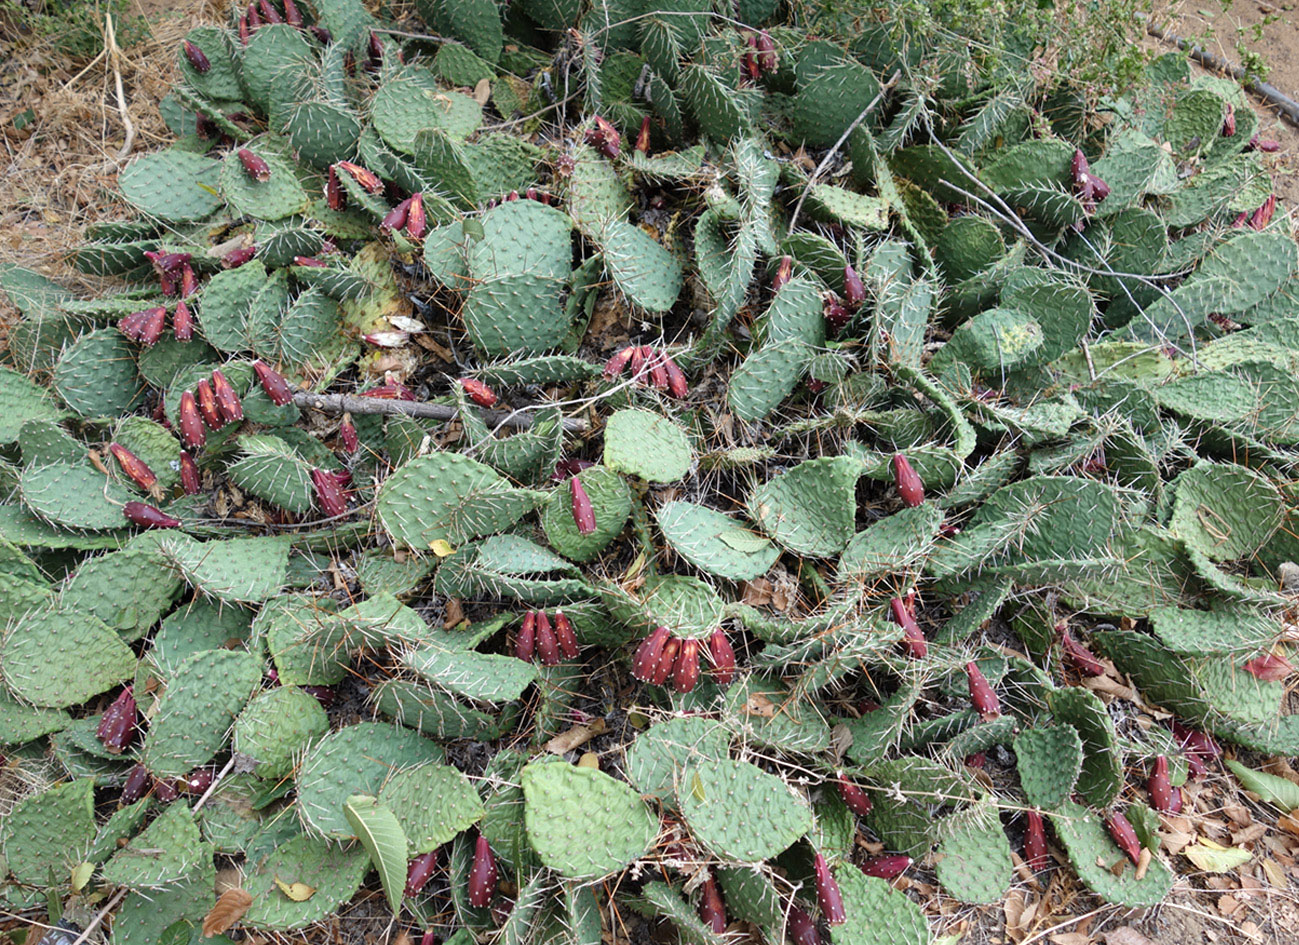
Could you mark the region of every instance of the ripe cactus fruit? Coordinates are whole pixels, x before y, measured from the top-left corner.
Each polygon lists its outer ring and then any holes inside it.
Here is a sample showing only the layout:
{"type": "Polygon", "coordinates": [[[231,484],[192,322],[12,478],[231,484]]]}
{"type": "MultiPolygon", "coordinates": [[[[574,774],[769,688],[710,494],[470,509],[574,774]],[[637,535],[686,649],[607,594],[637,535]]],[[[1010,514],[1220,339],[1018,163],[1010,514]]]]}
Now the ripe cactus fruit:
{"type": "Polygon", "coordinates": [[[262,16],[267,23],[275,24],[284,23],[283,18],[280,14],[270,2],[270,0],[259,0],[259,4],[262,16]]]}
{"type": "Polygon", "coordinates": [[[311,472],[311,477],[317,501],[325,515],[331,518],[343,515],[347,510],[347,500],[341,485],[335,476],[324,470],[313,468],[311,472]]]}
{"type": "Polygon", "coordinates": [[[189,40],[184,40],[183,45],[184,53],[188,61],[195,71],[201,74],[205,74],[210,70],[211,66],[210,61],[199,47],[189,40]]]}
{"type": "Polygon", "coordinates": [[[615,127],[602,117],[597,116],[594,120],[594,125],[585,131],[585,139],[587,143],[597,148],[606,156],[611,159],[619,158],[621,151],[621,136],[615,127]]]}
{"type": "Polygon", "coordinates": [[[923,483],[905,455],[898,453],[893,456],[892,465],[895,483],[899,496],[907,507],[917,507],[924,502],[924,488],[923,483]]]}
{"type": "Polygon", "coordinates": [[[385,384],[358,392],[358,396],[362,396],[382,399],[412,401],[416,400],[415,394],[402,384],[394,381],[389,381],[385,384]]]}
{"type": "Polygon", "coordinates": [[[787,931],[790,939],[797,945],[821,945],[821,938],[814,920],[806,911],[796,904],[789,905],[787,917],[787,931]]]}
{"type": "Polygon", "coordinates": [[[814,861],[814,883],[820,908],[828,923],[834,925],[846,922],[846,913],[840,889],[830,870],[823,853],[817,852],[814,861]]]}
{"type": "Polygon", "coordinates": [[[562,611],[556,611],[554,618],[554,630],[557,642],[563,656],[568,659],[576,659],[579,655],[579,648],[570,622],[562,611]]]}
{"type": "Polygon", "coordinates": [[[666,626],[659,626],[651,634],[647,636],[638,648],[633,660],[632,675],[642,682],[650,682],[653,676],[664,648],[670,636],[670,632],[666,626]]]}
{"type": "Polygon", "coordinates": [[[141,488],[147,491],[152,489],[157,484],[157,477],[148,465],[120,444],[114,442],[109,444],[109,450],[125,474],[130,478],[141,488]]]}
{"type": "Polygon", "coordinates": [[[1046,843],[1043,817],[1038,811],[1028,810],[1026,814],[1026,828],[1024,846],[1024,859],[1030,869],[1036,872],[1046,868],[1049,864],[1049,857],[1046,843]]]}
{"type": "Polygon", "coordinates": [[[621,373],[627,366],[633,354],[637,349],[633,346],[629,346],[614,354],[606,363],[603,370],[604,377],[611,378],[621,373]]]}
{"type": "Polygon", "coordinates": [[[1000,716],[999,699],[983,673],[975,662],[970,661],[965,664],[968,687],[972,705],[984,721],[990,721],[1000,716]]]}
{"type": "Polygon", "coordinates": [[[300,28],[303,24],[303,18],[301,13],[293,0],[283,0],[285,22],[292,26],[300,28]]]}
{"type": "Polygon", "coordinates": [[[354,424],[351,418],[350,414],[345,414],[340,424],[339,431],[339,436],[345,451],[350,454],[356,453],[360,447],[359,438],[354,424]]]}
{"type": "Polygon", "coordinates": [[[141,329],[148,315],[148,310],[142,310],[130,313],[119,320],[118,325],[119,331],[130,340],[138,341],[141,329]]]}
{"type": "Polygon", "coordinates": [[[773,294],[778,293],[783,286],[791,280],[792,276],[793,257],[788,255],[780,257],[777,265],[777,269],[771,284],[771,290],[773,294]]]}
{"type": "Polygon", "coordinates": [[[215,777],[215,770],[209,766],[202,766],[195,769],[183,778],[176,779],[176,787],[183,793],[191,795],[202,795],[211,785],[215,777]]]}
{"type": "Polygon", "coordinates": [[[1277,199],[1273,192],[1251,216],[1249,220],[1249,227],[1260,231],[1266,228],[1274,215],[1277,199]]]}
{"type": "Polygon", "coordinates": [[[406,235],[413,240],[419,241],[427,234],[427,216],[421,193],[414,193],[410,199],[410,204],[406,226],[406,235]]]}
{"type": "Polygon", "coordinates": [[[864,285],[859,275],[851,265],[845,265],[843,274],[844,286],[844,298],[848,308],[855,309],[865,301],[866,294],[864,285]]]}
{"type": "Polygon", "coordinates": [[[841,778],[835,781],[836,788],[840,797],[848,808],[855,814],[859,816],[866,816],[872,810],[873,804],[870,798],[862,788],[853,782],[841,778]]]}
{"type": "Polygon", "coordinates": [[[688,393],[688,382],[683,372],[671,357],[664,357],[664,367],[667,374],[668,390],[671,395],[678,399],[684,399],[688,393]]]}
{"type": "Polygon", "coordinates": [[[198,290],[197,277],[191,265],[187,261],[181,268],[181,277],[180,294],[182,299],[192,296],[198,290]]]}
{"type": "Polygon", "coordinates": [[[154,507],[143,503],[131,501],[124,504],[123,509],[124,516],[130,523],[145,528],[175,528],[181,525],[180,520],[167,515],[154,507]]]}
{"type": "Polygon", "coordinates": [[[404,893],[404,897],[412,897],[419,893],[431,878],[437,863],[439,850],[435,849],[427,853],[416,857],[410,861],[404,893]]]}
{"type": "Polygon", "coordinates": [[[1095,203],[1102,201],[1109,195],[1110,189],[1107,183],[1090,172],[1090,164],[1081,149],[1077,149],[1071,161],[1071,170],[1073,177],[1075,193],[1089,210],[1094,209],[1095,203]]]}
{"type": "Polygon", "coordinates": [[[127,685],[104,713],[97,727],[96,735],[107,751],[113,754],[120,754],[129,744],[134,734],[137,718],[137,707],[133,695],[133,686],[127,685]]]}
{"type": "Polygon", "coordinates": [[[580,535],[588,535],[594,533],[597,527],[592,503],[578,477],[574,475],[569,479],[571,499],[571,513],[576,527],[580,535]]]}
{"type": "Polygon", "coordinates": [[[494,894],[497,881],[497,867],[494,855],[486,838],[480,834],[476,841],[475,852],[468,882],[468,897],[470,905],[477,908],[487,907],[494,894]]]}
{"type": "Polygon", "coordinates": [[[1059,629],[1062,646],[1067,656],[1081,675],[1092,677],[1103,675],[1105,671],[1104,665],[1084,646],[1072,637],[1067,628],[1060,624],[1059,629]]]}
{"type": "Polygon", "coordinates": [[[1206,773],[1205,760],[1220,757],[1222,749],[1212,737],[1203,732],[1191,729],[1173,719],[1171,726],[1174,735],[1185,752],[1193,774],[1199,776],[1206,773]]]}
{"type": "Polygon", "coordinates": [[[206,441],[206,433],[193,392],[185,391],[181,396],[179,411],[179,423],[182,442],[187,449],[196,449],[202,447],[206,441]]]}
{"type": "Polygon", "coordinates": [[[699,906],[699,918],[715,933],[720,934],[726,931],[727,921],[724,903],[721,892],[716,880],[710,873],[701,888],[701,898],[699,906]]]}
{"type": "Polygon", "coordinates": [[[719,627],[708,638],[708,654],[713,667],[713,674],[720,685],[727,685],[733,681],[736,673],[737,661],[735,651],[724,630],[719,627]]]}
{"type": "Polygon", "coordinates": [[[246,148],[241,148],[236,152],[246,174],[258,182],[265,182],[269,180],[271,172],[269,166],[265,160],[246,148]]]}
{"type": "Polygon", "coordinates": [[[1130,822],[1122,812],[1116,810],[1107,815],[1105,819],[1105,825],[1112,839],[1134,864],[1138,863],[1140,856],[1141,846],[1134,829],[1130,822]]]}
{"type": "Polygon", "coordinates": [[[225,426],[210,383],[206,379],[198,382],[195,389],[195,396],[199,414],[207,427],[215,431],[225,426]]]}
{"type": "Polygon", "coordinates": [[[542,611],[538,611],[536,615],[536,653],[542,665],[553,666],[560,664],[560,657],[558,643],[547,615],[542,611]]]}
{"type": "Polygon", "coordinates": [[[779,61],[775,49],[774,41],[767,30],[761,30],[758,35],[756,45],[759,53],[758,58],[759,67],[765,73],[777,72],[779,68],[779,61]]]}
{"type": "Polygon", "coordinates": [[[520,629],[516,639],[515,653],[518,658],[526,662],[532,662],[535,655],[536,637],[536,611],[529,611],[524,615],[520,629]]]}
{"type": "Polygon", "coordinates": [[[862,862],[859,867],[865,875],[885,879],[892,879],[904,872],[912,863],[912,859],[908,856],[900,854],[887,854],[870,858],[862,862]]]}
{"type": "Polygon", "coordinates": [[[681,648],[681,640],[671,636],[665,643],[658,661],[654,669],[650,682],[655,685],[663,685],[671,674],[681,648]]]}
{"type": "Polygon", "coordinates": [[[411,204],[411,198],[407,198],[387,213],[383,218],[380,224],[380,229],[388,231],[400,230],[406,226],[411,204]]]}
{"type": "Polygon", "coordinates": [[[487,408],[491,408],[498,402],[499,398],[489,386],[478,380],[470,378],[460,378],[459,383],[469,397],[480,406],[487,408]]]}
{"type": "Polygon", "coordinates": [[[1153,770],[1148,780],[1147,785],[1153,807],[1159,811],[1169,813],[1179,813],[1182,806],[1180,789],[1174,788],[1171,783],[1168,761],[1165,755],[1156,756],[1153,770]]]}
{"type": "Polygon", "coordinates": [[[894,622],[900,625],[904,631],[904,645],[912,658],[923,659],[927,654],[927,641],[915,620],[901,598],[895,598],[890,601],[891,616],[894,622]]]}
{"type": "Polygon", "coordinates": [[[849,310],[834,292],[827,291],[823,297],[823,315],[832,334],[837,334],[851,319],[851,314],[849,310]]]}
{"type": "Polygon", "coordinates": [[[218,409],[222,420],[226,422],[238,422],[243,420],[244,416],[241,402],[237,394],[220,369],[212,371],[212,387],[218,409]]]}
{"type": "Polygon", "coordinates": [[[193,315],[182,297],[177,304],[173,319],[174,336],[178,341],[187,342],[193,339],[193,315]]]}
{"type": "Polygon", "coordinates": [[[188,452],[182,450],[179,457],[180,477],[181,485],[185,494],[190,495],[198,494],[201,490],[201,481],[198,469],[193,459],[188,452]]]}
{"type": "Polygon", "coordinates": [[[253,369],[260,384],[270,400],[277,406],[284,406],[292,401],[292,392],[285,378],[260,360],[254,360],[253,369]]]}
{"type": "Polygon", "coordinates": [[[160,306],[146,310],[146,316],[141,325],[137,341],[147,347],[152,347],[160,339],[165,327],[166,317],[166,311],[165,307],[160,306]]]}
{"type": "Polygon", "coordinates": [[[123,806],[131,804],[141,799],[145,794],[152,781],[150,774],[142,764],[136,764],[128,774],[119,797],[119,803],[123,806]]]}
{"type": "Polygon", "coordinates": [[[340,161],[335,165],[348,173],[362,188],[371,194],[379,194],[383,189],[383,184],[380,178],[370,170],[352,162],[340,161]]]}
{"type": "Polygon", "coordinates": [[[248,245],[231,251],[222,258],[222,266],[226,269],[234,269],[243,265],[249,261],[255,256],[257,249],[256,245],[248,245]]]}
{"type": "Polygon", "coordinates": [[[697,683],[700,675],[699,652],[699,641],[692,639],[681,640],[680,650],[675,663],[673,675],[673,685],[675,690],[680,693],[690,693],[697,683]]]}

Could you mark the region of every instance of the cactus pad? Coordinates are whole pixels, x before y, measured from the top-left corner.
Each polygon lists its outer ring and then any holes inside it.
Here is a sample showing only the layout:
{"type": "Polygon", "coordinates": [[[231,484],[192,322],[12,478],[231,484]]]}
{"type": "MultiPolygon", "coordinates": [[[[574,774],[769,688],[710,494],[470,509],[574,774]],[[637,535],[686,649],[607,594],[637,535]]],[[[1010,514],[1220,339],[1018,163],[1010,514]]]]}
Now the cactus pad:
{"type": "Polygon", "coordinates": [[[748,508],[755,522],[781,545],[797,553],[816,556],[829,556],[842,550],[852,536],[855,513],[855,487],[862,470],[861,464],[848,456],[805,461],[754,490],[748,501],[748,508]]]}
{"type": "Polygon", "coordinates": [[[61,708],[76,705],[130,678],[135,673],[135,656],[117,635],[99,619],[86,612],[49,608],[28,613],[7,628],[0,643],[0,674],[7,689],[15,696],[38,707],[61,708]]]}
{"type": "Polygon", "coordinates": [[[1014,747],[1020,780],[1030,804],[1042,808],[1053,808],[1064,802],[1072,793],[1083,763],[1083,745],[1076,729],[1066,723],[1026,729],[1014,739],[1014,747]]]}
{"type": "Polygon", "coordinates": [[[776,856],[812,827],[811,807],[781,780],[746,762],[720,760],[700,762],[685,769],[677,788],[677,802],[694,835],[718,856],[742,862],[756,862],[776,856]]]}
{"type": "Polygon", "coordinates": [[[722,513],[694,503],[679,500],[667,503],[657,511],[658,524],[668,542],[675,551],[700,570],[716,576],[733,580],[750,580],[767,572],[779,556],[779,548],[770,540],[746,527],[736,520],[722,513]]]}

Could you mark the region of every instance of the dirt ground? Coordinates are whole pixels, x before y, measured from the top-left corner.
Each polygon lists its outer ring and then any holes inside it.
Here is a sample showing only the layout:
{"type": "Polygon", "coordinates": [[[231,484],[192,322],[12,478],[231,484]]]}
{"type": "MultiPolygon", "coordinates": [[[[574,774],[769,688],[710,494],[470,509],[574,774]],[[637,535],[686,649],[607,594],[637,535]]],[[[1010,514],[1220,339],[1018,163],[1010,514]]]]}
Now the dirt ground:
{"type": "MultiPolygon", "coordinates": [[[[150,28],[145,41],[87,63],[61,62],[51,56],[48,41],[15,34],[0,20],[0,263],[17,263],[93,291],[95,281],[79,275],[64,262],[86,223],[116,212],[107,196],[117,172],[129,157],[166,144],[169,138],[156,107],[173,80],[174,50],[185,32],[200,22],[218,22],[221,3],[213,0],[132,0],[131,13],[145,16],[150,28]],[[15,132],[12,118],[29,107],[36,113],[35,126],[15,132]],[[128,153],[122,150],[128,135],[124,114],[134,129],[128,153]]],[[[1136,913],[1101,903],[1082,889],[1067,866],[1033,879],[1024,872],[1002,904],[974,910],[943,898],[926,870],[899,881],[926,903],[937,930],[970,945],[1297,945],[1299,936],[1299,820],[1286,829],[1274,812],[1245,798],[1233,779],[1218,769],[1191,791],[1186,814],[1166,820],[1165,856],[1179,872],[1178,885],[1166,904],[1136,913]],[[1246,865],[1226,874],[1199,873],[1179,852],[1196,837],[1249,847],[1255,856],[1246,865]]],[[[1269,81],[1287,94],[1299,99],[1299,0],[1277,6],[1255,0],[1208,0],[1203,7],[1185,3],[1156,17],[1171,33],[1202,40],[1207,49],[1235,63],[1240,38],[1272,68],[1269,81]]],[[[1277,188],[1286,212],[1299,206],[1299,132],[1259,103],[1263,136],[1280,141],[1283,149],[1273,157],[1279,178],[1277,188]]],[[[1299,779],[1283,761],[1274,771],[1299,779]]],[[[0,301],[0,325],[13,316],[0,301]]],[[[1165,50],[1158,40],[1146,38],[1150,50],[1165,50]]]]}

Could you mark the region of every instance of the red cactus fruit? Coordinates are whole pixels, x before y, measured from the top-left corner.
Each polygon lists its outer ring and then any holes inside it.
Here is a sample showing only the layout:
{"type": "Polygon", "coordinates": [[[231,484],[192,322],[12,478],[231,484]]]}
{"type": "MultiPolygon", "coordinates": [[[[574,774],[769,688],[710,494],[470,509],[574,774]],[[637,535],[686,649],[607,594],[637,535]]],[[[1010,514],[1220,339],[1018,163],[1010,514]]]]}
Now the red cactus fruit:
{"type": "Polygon", "coordinates": [[[170,779],[154,778],[152,784],[155,797],[160,801],[164,803],[172,803],[179,795],[175,779],[170,779]]]}
{"type": "Polygon", "coordinates": [[[201,490],[201,482],[199,472],[193,459],[188,452],[182,450],[179,461],[181,486],[185,494],[190,495],[198,494],[201,490]]]}
{"type": "Polygon", "coordinates": [[[274,405],[283,407],[293,400],[292,390],[284,377],[260,360],[254,360],[253,367],[255,374],[263,390],[274,405]]]}
{"type": "Polygon", "coordinates": [[[823,315],[832,334],[836,334],[846,326],[851,319],[851,313],[835,293],[827,291],[823,298],[823,315]]]}
{"type": "Polygon", "coordinates": [[[130,478],[141,488],[147,491],[153,488],[157,482],[157,477],[147,464],[141,460],[130,451],[114,441],[109,446],[110,452],[125,474],[130,478]]]}
{"type": "Polygon", "coordinates": [[[124,504],[123,509],[124,516],[130,523],[143,528],[175,528],[181,525],[180,520],[165,514],[155,507],[143,503],[131,501],[124,504]]]}
{"type": "Polygon", "coordinates": [[[648,155],[650,149],[651,133],[651,125],[649,115],[645,115],[642,120],[635,142],[635,150],[640,153],[648,155]]]}
{"type": "Polygon", "coordinates": [[[732,682],[736,674],[737,661],[734,649],[725,631],[719,627],[708,637],[708,654],[713,667],[712,673],[720,685],[727,685],[732,682]]]}
{"type": "Polygon", "coordinates": [[[576,659],[579,655],[579,648],[570,622],[562,611],[556,611],[553,622],[553,626],[557,643],[564,658],[569,659],[576,659]]]}
{"type": "Polygon", "coordinates": [[[285,21],[290,25],[296,27],[301,27],[304,21],[301,13],[293,0],[284,0],[285,21]]]}
{"type": "Polygon", "coordinates": [[[224,256],[222,260],[222,264],[223,268],[230,269],[238,268],[248,262],[255,256],[257,249],[256,245],[248,245],[231,251],[224,256]]]}
{"type": "Polygon", "coordinates": [[[908,856],[900,854],[888,854],[869,858],[859,865],[859,869],[866,875],[886,879],[892,879],[904,872],[912,863],[912,859],[908,856]]]}
{"type": "Polygon", "coordinates": [[[1236,133],[1237,127],[1234,107],[1231,103],[1227,103],[1226,110],[1220,136],[1227,137],[1233,137],[1236,133]]]}
{"type": "Polygon", "coordinates": [[[895,483],[899,496],[907,507],[916,507],[922,504],[924,500],[924,487],[921,479],[914,469],[905,455],[898,453],[893,456],[892,465],[895,483]]]}
{"type": "Polygon", "coordinates": [[[779,258],[777,269],[771,284],[771,290],[773,294],[778,293],[785,284],[789,282],[792,276],[793,257],[786,255],[779,258]]]}
{"type": "Polygon", "coordinates": [[[579,534],[584,535],[594,534],[597,527],[593,505],[577,475],[570,477],[571,509],[572,518],[579,534]]]}
{"type": "Polygon", "coordinates": [[[903,643],[912,658],[921,659],[927,655],[927,641],[914,618],[902,599],[896,598],[890,601],[891,614],[893,621],[902,627],[904,631],[903,643]]]}
{"type": "Polygon", "coordinates": [[[1103,675],[1105,671],[1104,665],[1082,644],[1073,638],[1069,631],[1061,625],[1060,630],[1061,643],[1067,657],[1081,675],[1092,677],[1103,675]]]}
{"type": "Polygon", "coordinates": [[[130,340],[139,340],[141,330],[145,321],[149,316],[148,310],[140,310],[126,315],[118,321],[119,331],[130,340]]]}
{"type": "Polygon", "coordinates": [[[194,328],[193,315],[182,297],[177,303],[173,319],[173,329],[176,340],[182,342],[192,341],[194,328]]]}
{"type": "Polygon", "coordinates": [[[427,216],[421,193],[414,193],[410,199],[410,205],[406,227],[406,234],[410,239],[418,241],[427,234],[427,216]]]}
{"type": "Polygon", "coordinates": [[[871,811],[873,804],[868,794],[858,785],[842,778],[835,781],[835,785],[840,797],[848,808],[856,815],[865,816],[871,811]]]}
{"type": "Polygon", "coordinates": [[[151,783],[152,779],[146,768],[141,764],[136,764],[129,772],[123,786],[118,802],[123,805],[128,805],[143,798],[151,783]]]}
{"type": "Polygon", "coordinates": [[[1219,744],[1208,734],[1185,726],[1176,720],[1172,720],[1171,727],[1173,732],[1185,750],[1193,752],[1206,758],[1217,758],[1223,753],[1219,744]]]}
{"type": "Polygon", "coordinates": [[[968,687],[972,705],[984,721],[990,721],[1000,716],[999,699],[983,673],[975,662],[970,661],[965,664],[968,687]]]}
{"type": "Polygon", "coordinates": [[[1249,227],[1260,231],[1266,228],[1274,214],[1277,201],[1276,196],[1273,192],[1251,216],[1249,220],[1249,227]]]}
{"type": "Polygon", "coordinates": [[[238,422],[243,420],[244,416],[241,402],[237,394],[222,372],[218,369],[212,372],[212,388],[218,410],[223,421],[228,422],[238,422]]]}
{"type": "Polygon", "coordinates": [[[639,380],[645,371],[645,362],[646,352],[650,350],[647,346],[636,346],[631,349],[631,359],[630,363],[631,375],[633,379],[639,380]]]}
{"type": "Polygon", "coordinates": [[[720,934],[726,931],[727,921],[724,903],[720,889],[714,877],[710,874],[706,879],[701,889],[701,897],[699,905],[699,918],[715,933],[720,934]]]}
{"type": "Polygon", "coordinates": [[[650,681],[654,685],[664,685],[672,672],[681,649],[681,642],[678,638],[670,637],[664,645],[650,681]]]}
{"type": "Polygon", "coordinates": [[[345,452],[351,454],[357,452],[360,447],[359,438],[354,424],[349,414],[345,414],[340,424],[339,431],[339,435],[345,452]]]}
{"type": "Polygon", "coordinates": [[[1119,848],[1125,853],[1134,864],[1139,861],[1141,846],[1134,829],[1129,821],[1123,813],[1116,810],[1107,815],[1105,819],[1105,825],[1111,837],[1119,848]]]}
{"type": "Polygon", "coordinates": [[[412,199],[408,198],[392,209],[381,219],[380,229],[388,231],[399,230],[406,226],[412,199]]]}
{"type": "Polygon", "coordinates": [[[180,268],[180,295],[182,299],[192,296],[197,290],[198,286],[197,281],[197,277],[191,265],[187,262],[180,268]]]}
{"type": "Polygon", "coordinates": [[[415,394],[402,384],[394,381],[390,381],[382,385],[358,392],[358,396],[370,397],[380,399],[412,401],[416,400],[415,394]]]}
{"type": "Polygon", "coordinates": [[[670,632],[666,626],[659,626],[640,644],[633,659],[632,674],[635,678],[643,682],[649,682],[652,678],[665,645],[670,636],[670,632]]]}
{"type": "Polygon", "coordinates": [[[668,390],[673,397],[684,400],[688,393],[688,380],[680,368],[671,357],[665,356],[663,362],[667,376],[668,390]]]}
{"type": "Polygon", "coordinates": [[[820,908],[827,922],[833,925],[846,922],[846,913],[842,895],[839,887],[831,872],[824,855],[817,852],[814,861],[814,883],[820,908]]]}
{"type": "Polygon", "coordinates": [[[439,850],[435,849],[411,860],[408,867],[408,873],[404,893],[404,897],[412,897],[419,893],[431,878],[437,865],[439,850]]]}
{"type": "Polygon", "coordinates": [[[179,408],[179,423],[182,442],[187,449],[196,449],[202,447],[206,440],[206,432],[193,393],[189,391],[182,392],[179,408]]]}
{"type": "Polygon", "coordinates": [[[265,160],[246,148],[242,148],[237,151],[237,155],[247,175],[259,182],[265,182],[269,180],[271,172],[269,166],[265,160]]]}
{"type": "Polygon", "coordinates": [[[637,350],[634,346],[629,346],[614,354],[606,363],[603,370],[604,377],[611,378],[625,370],[633,354],[637,350]]]}
{"type": "Polygon", "coordinates": [[[259,0],[259,4],[262,16],[267,23],[276,24],[283,23],[283,18],[271,3],[267,0],[259,0]]]}
{"type": "Polygon", "coordinates": [[[342,189],[338,179],[336,167],[332,164],[328,169],[325,188],[325,195],[328,207],[333,210],[340,211],[346,207],[346,196],[342,189]]]}
{"type": "Polygon", "coordinates": [[[332,518],[345,514],[347,510],[347,499],[339,482],[332,474],[320,469],[312,469],[311,476],[317,501],[326,516],[332,518]]]}
{"type": "Polygon", "coordinates": [[[120,754],[129,744],[134,734],[137,718],[137,706],[133,696],[133,687],[128,684],[104,712],[96,730],[96,735],[107,751],[113,754],[120,754]]]}
{"type": "Polygon", "coordinates": [[[208,428],[215,430],[219,430],[225,425],[213,391],[210,383],[206,379],[198,382],[195,389],[195,396],[199,414],[208,428]]]}
{"type": "Polygon", "coordinates": [[[1273,140],[1261,139],[1258,134],[1254,134],[1247,145],[1246,150],[1256,150],[1266,153],[1273,153],[1280,150],[1280,142],[1273,140]]]}
{"type": "Polygon", "coordinates": [[[184,54],[189,63],[198,73],[203,74],[207,73],[211,67],[210,62],[206,56],[200,48],[189,40],[184,40],[183,45],[184,54]]]}
{"type": "Polygon", "coordinates": [[[558,642],[548,617],[544,611],[538,611],[536,617],[536,653],[542,665],[549,666],[559,665],[560,660],[558,642]]]}
{"type": "Polygon", "coordinates": [[[176,780],[176,786],[182,793],[199,796],[206,792],[215,779],[215,769],[209,766],[204,766],[193,769],[186,777],[176,780]]]}
{"type": "Polygon", "coordinates": [[[494,855],[486,838],[479,834],[476,841],[475,853],[468,881],[468,897],[470,905],[477,908],[487,907],[494,894],[497,881],[497,868],[494,855]]]}
{"type": "Polygon", "coordinates": [[[806,911],[796,904],[789,905],[787,916],[787,932],[790,939],[797,945],[821,945],[821,938],[814,920],[806,911]]]}
{"type": "Polygon", "coordinates": [[[515,654],[521,661],[530,662],[534,659],[536,648],[536,611],[528,611],[524,616],[516,639],[515,654]]]}
{"type": "Polygon", "coordinates": [[[1147,785],[1153,807],[1159,811],[1169,813],[1178,813],[1182,807],[1180,791],[1171,784],[1168,761],[1165,755],[1158,755],[1155,760],[1154,768],[1148,780],[1147,785]]]}
{"type": "Polygon", "coordinates": [[[756,44],[759,52],[758,58],[759,66],[764,73],[776,72],[779,68],[778,56],[775,51],[775,46],[771,36],[766,30],[761,30],[758,35],[756,44]]]}
{"type": "Polygon", "coordinates": [[[844,282],[844,299],[849,308],[855,309],[865,301],[866,297],[865,287],[860,277],[851,265],[845,265],[843,276],[844,282]]]}
{"type": "Polygon", "coordinates": [[[1029,868],[1035,872],[1046,868],[1049,864],[1049,856],[1046,843],[1043,817],[1039,812],[1031,810],[1026,812],[1026,826],[1024,846],[1024,859],[1029,868]]]}
{"type": "Polygon", "coordinates": [[[480,406],[487,408],[493,407],[498,402],[499,398],[489,386],[478,380],[470,378],[460,378],[459,383],[469,397],[480,406]]]}
{"type": "Polygon", "coordinates": [[[660,390],[668,390],[668,378],[663,355],[654,349],[650,349],[650,353],[648,361],[651,385],[660,390]]]}
{"type": "Polygon", "coordinates": [[[673,686],[676,691],[683,694],[691,692],[697,684],[700,674],[699,651],[699,641],[694,639],[686,639],[681,642],[673,673],[673,686]]]}

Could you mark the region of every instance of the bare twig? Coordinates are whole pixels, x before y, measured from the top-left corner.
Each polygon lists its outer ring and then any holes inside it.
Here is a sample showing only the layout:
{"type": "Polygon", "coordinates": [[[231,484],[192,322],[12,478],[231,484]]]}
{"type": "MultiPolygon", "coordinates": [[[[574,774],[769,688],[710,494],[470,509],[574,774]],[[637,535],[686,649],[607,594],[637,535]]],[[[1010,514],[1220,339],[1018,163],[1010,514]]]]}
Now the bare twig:
{"type": "MultiPolygon", "coordinates": [[[[452,420],[459,414],[459,408],[454,405],[428,403],[339,394],[317,394],[301,392],[294,395],[294,403],[301,408],[318,410],[332,414],[350,413],[356,415],[406,416],[429,419],[452,420]]],[[[535,420],[528,413],[481,410],[481,416],[488,425],[529,428],[535,420]]],[[[573,418],[561,421],[566,432],[585,433],[590,428],[585,420],[573,418]]]]}
{"type": "Polygon", "coordinates": [[[97,914],[93,917],[80,934],[72,943],[72,945],[84,945],[107,916],[127,895],[128,889],[122,888],[117,891],[97,914]]]}
{"type": "Polygon", "coordinates": [[[108,54],[108,62],[113,71],[118,109],[125,131],[124,142],[115,159],[120,162],[131,152],[136,133],[136,129],[129,115],[119,63],[121,51],[116,41],[115,30],[111,13],[106,13],[104,25],[105,43],[108,54]]]}

